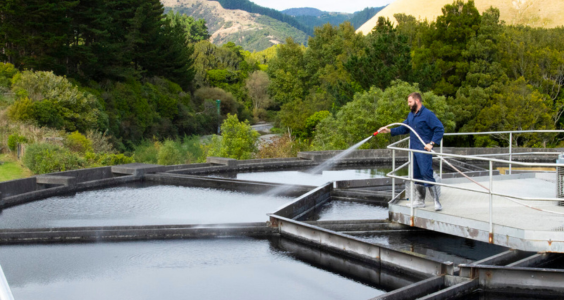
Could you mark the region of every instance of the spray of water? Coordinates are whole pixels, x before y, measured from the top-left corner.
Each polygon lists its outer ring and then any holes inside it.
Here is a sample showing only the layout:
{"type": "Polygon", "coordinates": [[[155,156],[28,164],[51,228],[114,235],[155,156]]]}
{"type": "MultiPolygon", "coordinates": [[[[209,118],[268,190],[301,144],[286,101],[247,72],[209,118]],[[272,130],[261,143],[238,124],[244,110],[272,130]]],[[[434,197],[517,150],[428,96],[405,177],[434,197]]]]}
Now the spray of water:
{"type": "MultiPolygon", "coordinates": [[[[336,155],[327,160],[321,164],[307,171],[307,173],[316,174],[320,173],[325,170],[329,169],[335,165],[335,164],[349,155],[355,150],[372,138],[374,136],[370,136],[365,139],[336,155]]],[[[272,189],[265,193],[266,196],[272,196],[280,194],[287,192],[294,187],[291,185],[282,185],[272,189]]]]}

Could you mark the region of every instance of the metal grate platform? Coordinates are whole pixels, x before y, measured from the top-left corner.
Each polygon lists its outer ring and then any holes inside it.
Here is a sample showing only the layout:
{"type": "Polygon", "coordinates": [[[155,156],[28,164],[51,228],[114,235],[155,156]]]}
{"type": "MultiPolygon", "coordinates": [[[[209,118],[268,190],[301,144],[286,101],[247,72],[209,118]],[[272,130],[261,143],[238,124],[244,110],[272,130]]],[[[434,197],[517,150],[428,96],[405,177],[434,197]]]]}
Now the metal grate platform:
{"type": "MultiPolygon", "coordinates": [[[[493,243],[499,245],[526,251],[555,252],[564,253],[564,207],[560,206],[555,202],[547,201],[519,201],[522,203],[543,209],[563,213],[557,214],[541,211],[517,204],[504,197],[493,196],[493,243]]],[[[427,207],[414,210],[413,226],[472,239],[489,242],[489,195],[454,188],[442,187],[441,201],[443,206],[443,211],[435,212],[432,200],[428,198],[426,202],[427,207]]],[[[520,197],[549,198],[554,197],[556,186],[556,177],[554,173],[533,173],[531,174],[502,175],[494,176],[493,187],[493,192],[520,197]]],[[[409,202],[405,200],[398,200],[390,204],[390,220],[409,225],[411,224],[409,202]]],[[[462,178],[444,180],[443,183],[463,188],[480,189],[478,185],[462,178]]],[[[489,177],[473,178],[485,186],[489,186],[489,177]]]]}

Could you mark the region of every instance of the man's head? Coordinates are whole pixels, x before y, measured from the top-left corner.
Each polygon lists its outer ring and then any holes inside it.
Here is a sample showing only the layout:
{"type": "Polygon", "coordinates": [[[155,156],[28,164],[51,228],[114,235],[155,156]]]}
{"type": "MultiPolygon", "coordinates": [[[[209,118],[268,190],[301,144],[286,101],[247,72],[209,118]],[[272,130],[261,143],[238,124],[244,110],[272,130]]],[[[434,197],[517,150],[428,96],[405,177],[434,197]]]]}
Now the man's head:
{"type": "Polygon", "coordinates": [[[420,93],[416,92],[412,93],[408,96],[408,106],[409,106],[412,113],[416,113],[420,108],[422,104],[422,97],[420,93]]]}

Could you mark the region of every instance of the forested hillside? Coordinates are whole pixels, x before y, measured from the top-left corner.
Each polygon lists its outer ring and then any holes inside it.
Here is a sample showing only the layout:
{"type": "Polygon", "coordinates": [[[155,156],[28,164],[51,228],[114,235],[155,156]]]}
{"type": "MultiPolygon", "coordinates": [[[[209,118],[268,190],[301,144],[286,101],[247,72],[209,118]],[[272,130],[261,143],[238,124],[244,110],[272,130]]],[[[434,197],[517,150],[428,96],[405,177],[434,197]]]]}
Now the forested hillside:
{"type": "MultiPolygon", "coordinates": [[[[71,169],[133,162],[168,164],[190,163],[204,160],[208,154],[239,159],[257,157],[295,157],[297,151],[345,149],[365,138],[381,126],[403,120],[409,111],[405,100],[411,92],[422,91],[425,105],[434,111],[449,132],[545,129],[562,129],[564,120],[564,28],[545,28],[506,25],[500,19],[500,11],[494,7],[480,12],[472,2],[457,1],[445,6],[442,14],[432,21],[423,21],[408,15],[396,14],[397,25],[382,17],[367,34],[357,33],[351,23],[317,26],[307,45],[289,38],[283,43],[252,54],[233,41],[214,46],[208,27],[217,25],[173,11],[166,13],[160,2],[153,0],[95,0],[87,2],[61,1],[55,3],[21,1],[0,4],[0,121],[0,150],[12,154],[17,144],[27,144],[23,163],[35,174],[71,169]],[[258,134],[250,129],[249,122],[272,121],[281,138],[257,148],[258,134]],[[225,137],[201,138],[217,132],[219,122],[225,137]]],[[[562,136],[551,134],[513,136],[513,140],[495,135],[444,140],[447,146],[503,146],[562,147],[562,136]]],[[[363,146],[367,148],[385,147],[390,142],[390,136],[379,136],[363,146]]]]}
{"type": "Polygon", "coordinates": [[[251,13],[241,10],[224,9],[217,1],[187,0],[175,1],[177,0],[163,0],[162,2],[166,7],[165,11],[171,10],[198,19],[204,19],[208,25],[208,28],[211,35],[210,41],[217,45],[222,45],[233,41],[245,49],[251,51],[258,51],[263,50],[273,45],[284,42],[287,37],[292,37],[297,41],[307,44],[307,34],[286,23],[264,15],[251,13]]]}
{"type": "Polygon", "coordinates": [[[280,12],[280,11],[273,9],[260,6],[248,0],[217,0],[224,8],[229,9],[239,9],[251,13],[255,13],[273,18],[274,19],[287,23],[292,26],[304,32],[309,35],[313,34],[312,28],[305,26],[291,16],[280,12]]]}
{"type": "Polygon", "coordinates": [[[311,28],[322,26],[327,23],[334,25],[338,25],[348,20],[355,28],[359,28],[361,26],[385,7],[381,7],[373,8],[372,6],[360,11],[353,13],[327,12],[312,10],[307,10],[307,8],[300,8],[285,10],[284,13],[292,15],[301,23],[311,28]]]}
{"type": "Polygon", "coordinates": [[[292,8],[280,11],[283,13],[292,16],[312,16],[317,17],[321,15],[325,12],[315,8],[307,7],[304,7],[300,8],[292,8]]]}

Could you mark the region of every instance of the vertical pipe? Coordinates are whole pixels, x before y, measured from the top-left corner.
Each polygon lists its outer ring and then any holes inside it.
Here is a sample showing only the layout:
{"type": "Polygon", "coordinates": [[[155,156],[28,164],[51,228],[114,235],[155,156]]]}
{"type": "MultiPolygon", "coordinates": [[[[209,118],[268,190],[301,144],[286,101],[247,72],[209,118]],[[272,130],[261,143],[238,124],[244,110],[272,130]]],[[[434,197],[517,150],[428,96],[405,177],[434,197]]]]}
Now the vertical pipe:
{"type": "Polygon", "coordinates": [[[9,286],[1,266],[0,267],[0,300],[14,300],[14,298],[12,294],[9,286]]]}
{"type": "Polygon", "coordinates": [[[512,163],[511,165],[512,157],[512,132],[510,132],[509,135],[509,162],[510,160],[509,169],[509,175],[513,174],[512,173],[512,163]]]}
{"type": "MultiPolygon", "coordinates": [[[[392,152],[392,173],[395,169],[395,149],[393,149],[392,152]]],[[[395,197],[395,178],[392,178],[392,198],[390,199],[394,199],[395,197]]]]}
{"type": "Polygon", "coordinates": [[[410,226],[414,226],[414,199],[415,201],[414,192],[413,171],[413,161],[414,163],[413,156],[413,152],[410,151],[410,160],[409,169],[410,189],[410,216],[411,214],[410,221],[410,226]]]}
{"type": "MultiPolygon", "coordinates": [[[[443,166],[443,161],[442,156],[443,155],[439,156],[440,160],[440,172],[439,176],[442,180],[443,166]]],[[[442,155],[443,151],[443,139],[441,139],[440,146],[440,152],[442,155]]]]}
{"type": "Polygon", "coordinates": [[[493,188],[493,162],[489,160],[489,178],[490,182],[489,187],[489,243],[493,243],[493,194],[492,196],[493,188]]]}

